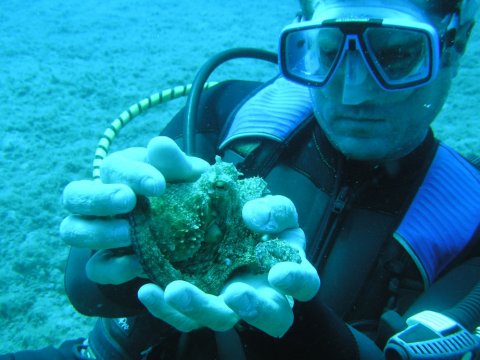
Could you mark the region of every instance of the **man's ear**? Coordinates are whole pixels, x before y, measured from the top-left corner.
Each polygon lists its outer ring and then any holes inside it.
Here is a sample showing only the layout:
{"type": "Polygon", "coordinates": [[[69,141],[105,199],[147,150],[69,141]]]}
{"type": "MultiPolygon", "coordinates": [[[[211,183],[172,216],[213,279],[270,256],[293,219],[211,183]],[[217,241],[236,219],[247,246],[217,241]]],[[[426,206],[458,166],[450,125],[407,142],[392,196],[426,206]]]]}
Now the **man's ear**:
{"type": "Polygon", "coordinates": [[[455,47],[457,51],[460,55],[463,55],[466,49],[467,44],[470,38],[475,23],[476,22],[472,21],[462,25],[458,31],[457,36],[457,38],[454,44],[455,47]]]}
{"type": "Polygon", "coordinates": [[[441,65],[443,67],[450,67],[452,78],[456,76],[460,66],[460,61],[465,52],[468,41],[470,37],[474,22],[472,22],[463,25],[458,31],[452,44],[445,50],[442,56],[441,65]]]}
{"type": "Polygon", "coordinates": [[[312,18],[314,11],[315,7],[318,5],[319,1],[317,0],[299,0],[302,11],[303,17],[308,20],[312,18]]]}

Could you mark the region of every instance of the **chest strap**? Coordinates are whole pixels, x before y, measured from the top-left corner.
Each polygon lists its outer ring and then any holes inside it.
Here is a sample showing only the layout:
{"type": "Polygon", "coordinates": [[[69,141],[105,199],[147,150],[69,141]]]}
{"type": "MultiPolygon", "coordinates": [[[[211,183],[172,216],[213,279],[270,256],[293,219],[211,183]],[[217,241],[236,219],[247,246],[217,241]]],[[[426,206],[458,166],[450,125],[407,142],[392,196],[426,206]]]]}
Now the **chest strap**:
{"type": "Polygon", "coordinates": [[[394,234],[395,239],[405,248],[415,262],[422,275],[424,284],[427,288],[449,264],[465,249],[480,226],[480,173],[456,152],[444,144],[440,145],[428,172],[405,216],[394,234]]]}

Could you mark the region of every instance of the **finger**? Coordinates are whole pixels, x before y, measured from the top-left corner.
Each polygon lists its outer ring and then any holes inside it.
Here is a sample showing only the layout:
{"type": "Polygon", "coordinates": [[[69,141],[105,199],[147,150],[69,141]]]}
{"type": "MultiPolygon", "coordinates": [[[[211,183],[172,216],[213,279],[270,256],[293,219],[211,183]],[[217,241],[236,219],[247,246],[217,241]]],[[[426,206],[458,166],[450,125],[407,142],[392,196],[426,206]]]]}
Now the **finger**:
{"type": "Polygon", "coordinates": [[[239,319],[237,315],[228,307],[220,297],[205,293],[195,286],[185,281],[178,280],[169,284],[165,290],[165,301],[170,305],[194,321],[215,331],[225,331],[232,328],[239,319]]]}
{"type": "Polygon", "coordinates": [[[165,177],[169,182],[182,181],[191,181],[195,180],[211,166],[204,160],[199,158],[186,155],[178,146],[173,139],[164,136],[160,136],[152,139],[147,146],[148,152],[147,158],[149,163],[156,167],[165,177]]]}
{"type": "Polygon", "coordinates": [[[284,196],[278,195],[274,196],[270,195],[262,198],[252,200],[247,202],[243,207],[242,212],[242,216],[245,223],[251,230],[262,233],[269,233],[267,234],[278,233],[289,228],[294,228],[298,227],[298,217],[296,209],[292,201],[288,198],[284,196]]]}
{"type": "Polygon", "coordinates": [[[60,236],[65,243],[71,246],[82,248],[99,249],[105,249],[123,247],[131,245],[130,228],[128,221],[124,219],[86,219],[77,215],[72,215],[65,218],[60,225],[60,236]]]}
{"type": "Polygon", "coordinates": [[[69,183],[65,188],[63,192],[63,204],[67,210],[75,214],[84,215],[105,216],[128,213],[135,207],[136,201],[135,193],[128,186],[120,184],[104,184],[98,181],[82,180],[69,183]]]}
{"type": "Polygon", "coordinates": [[[144,305],[152,315],[166,322],[181,331],[188,332],[201,327],[196,322],[181,313],[165,302],[164,296],[164,292],[161,288],[154,284],[146,284],[141,287],[138,292],[138,298],[144,305]]]}
{"type": "Polygon", "coordinates": [[[306,237],[304,232],[300,227],[293,228],[287,229],[278,234],[278,238],[288,243],[288,245],[297,250],[302,258],[306,258],[305,257],[306,237]]]}
{"type": "Polygon", "coordinates": [[[142,268],[135,255],[117,255],[114,251],[108,250],[100,250],[93,255],[86,264],[86,273],[88,278],[93,281],[100,284],[109,284],[116,285],[124,283],[137,277],[143,277],[144,273],[142,268]]]}
{"type": "Polygon", "coordinates": [[[273,287],[283,294],[292,296],[294,298],[301,301],[307,301],[313,298],[320,288],[320,279],[316,270],[305,258],[301,264],[290,262],[282,262],[275,265],[271,268],[268,274],[268,280],[271,286],[273,287]]]}
{"type": "Polygon", "coordinates": [[[293,323],[293,314],[290,303],[287,298],[269,286],[254,287],[249,284],[241,282],[235,282],[228,286],[223,295],[225,302],[231,309],[237,313],[240,318],[271,336],[278,337],[283,336],[293,323]]]}
{"type": "Polygon", "coordinates": [[[109,184],[118,183],[128,185],[137,194],[148,196],[159,196],[165,191],[165,179],[161,173],[153,166],[145,162],[145,160],[140,161],[143,157],[136,153],[142,153],[145,159],[146,152],[146,148],[132,148],[126,150],[114,153],[107,157],[102,164],[100,172],[102,182],[109,184]]]}

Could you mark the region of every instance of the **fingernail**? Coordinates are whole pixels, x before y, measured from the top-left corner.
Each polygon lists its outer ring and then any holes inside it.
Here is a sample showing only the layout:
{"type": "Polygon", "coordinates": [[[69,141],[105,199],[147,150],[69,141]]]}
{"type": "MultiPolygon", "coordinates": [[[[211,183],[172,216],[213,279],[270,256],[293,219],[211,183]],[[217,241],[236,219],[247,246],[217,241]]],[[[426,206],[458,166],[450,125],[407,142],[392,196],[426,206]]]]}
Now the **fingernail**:
{"type": "Polygon", "coordinates": [[[143,195],[150,196],[158,196],[162,194],[165,186],[164,186],[163,182],[162,182],[150,177],[147,177],[142,180],[143,195]]]}
{"type": "Polygon", "coordinates": [[[259,316],[258,305],[254,298],[247,294],[243,294],[238,300],[236,306],[237,306],[236,310],[237,314],[245,320],[252,321],[259,316]]]}
{"type": "Polygon", "coordinates": [[[265,231],[272,225],[268,223],[270,223],[271,219],[271,214],[269,206],[259,201],[255,202],[246,203],[242,211],[242,215],[244,220],[247,225],[254,230],[259,231],[265,231]]]}

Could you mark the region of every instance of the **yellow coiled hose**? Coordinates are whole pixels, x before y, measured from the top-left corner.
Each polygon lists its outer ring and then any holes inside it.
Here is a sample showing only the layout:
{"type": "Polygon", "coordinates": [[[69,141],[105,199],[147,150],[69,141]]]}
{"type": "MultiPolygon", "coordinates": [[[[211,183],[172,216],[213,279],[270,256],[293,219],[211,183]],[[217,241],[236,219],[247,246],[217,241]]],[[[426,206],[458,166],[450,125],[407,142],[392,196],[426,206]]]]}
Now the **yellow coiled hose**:
{"type": "MultiPolygon", "coordinates": [[[[155,106],[178,98],[186,96],[190,93],[193,84],[187,84],[189,85],[177,86],[152,95],[130,106],[127,110],[123,111],[105,130],[99,141],[95,152],[95,156],[93,162],[93,168],[92,175],[94,180],[100,179],[100,169],[103,161],[108,154],[111,144],[122,128],[130,122],[134,118],[155,106]]],[[[204,89],[210,88],[216,85],[218,82],[208,82],[204,84],[204,89]]]]}

